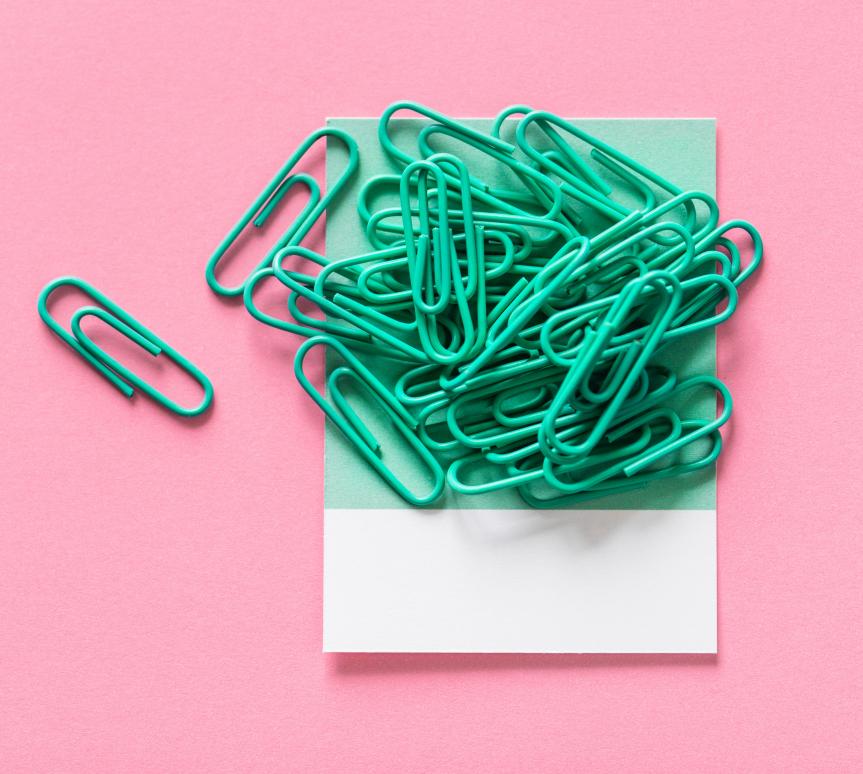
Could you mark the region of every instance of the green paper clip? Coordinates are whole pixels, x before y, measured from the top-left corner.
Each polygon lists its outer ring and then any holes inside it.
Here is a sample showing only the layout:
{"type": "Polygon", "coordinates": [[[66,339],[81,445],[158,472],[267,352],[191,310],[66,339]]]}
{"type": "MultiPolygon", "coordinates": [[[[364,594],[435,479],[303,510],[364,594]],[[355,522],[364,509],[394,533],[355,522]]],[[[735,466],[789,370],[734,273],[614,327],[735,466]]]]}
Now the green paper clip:
{"type": "Polygon", "coordinates": [[[427,505],[433,502],[441,495],[444,485],[444,472],[436,459],[417,437],[417,422],[401,405],[394,395],[339,341],[329,336],[322,335],[310,338],[301,345],[295,357],[294,372],[299,383],[383,480],[408,503],[417,506],[427,505]],[[384,412],[397,430],[431,472],[433,481],[431,490],[425,495],[415,495],[398,479],[382,459],[380,445],[346,400],[340,386],[342,379],[352,379],[364,387],[384,412]],[[332,347],[348,365],[336,367],[328,377],[328,384],[332,398],[332,404],[314,387],[302,369],[305,357],[313,347],[322,345],[332,347]]]}
{"type": "Polygon", "coordinates": [[[271,264],[276,253],[285,246],[299,244],[349,181],[358,167],[358,151],[356,142],[344,131],[333,128],[321,128],[309,135],[300,145],[217,248],[206,265],[205,276],[208,284],[215,293],[225,296],[241,296],[251,278],[260,270],[271,264]],[[224,255],[250,223],[258,229],[263,225],[290,189],[297,184],[304,184],[310,190],[310,199],[293,223],[269,250],[243,282],[234,286],[228,286],[218,281],[215,275],[216,269],[224,255]],[[344,144],[348,152],[348,159],[344,170],[323,196],[316,181],[307,174],[292,174],[293,169],[316,142],[323,137],[336,138],[344,144]]]}
{"type": "Polygon", "coordinates": [[[197,416],[207,410],[212,403],[213,389],[211,382],[197,367],[173,348],[146,328],[103,294],[87,282],[75,277],[61,277],[50,282],[39,295],[37,306],[41,319],[60,339],[75,351],[127,398],[131,398],[136,388],[168,410],[185,417],[197,416]],[[81,326],[81,321],[88,316],[100,319],[154,356],[163,353],[179,365],[199,383],[204,390],[204,395],[200,403],[192,408],[183,407],[147,383],[90,339],[81,326]],[[47,302],[50,294],[60,287],[74,287],[84,292],[102,306],[81,306],[71,317],[71,335],[48,313],[47,302]]]}

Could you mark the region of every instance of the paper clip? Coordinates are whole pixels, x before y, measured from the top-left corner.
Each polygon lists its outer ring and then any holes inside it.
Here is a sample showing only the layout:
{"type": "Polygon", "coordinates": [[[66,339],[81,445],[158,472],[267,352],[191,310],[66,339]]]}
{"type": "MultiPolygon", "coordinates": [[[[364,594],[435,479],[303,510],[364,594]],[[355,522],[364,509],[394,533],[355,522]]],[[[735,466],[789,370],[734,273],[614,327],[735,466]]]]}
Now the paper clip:
{"type": "Polygon", "coordinates": [[[599,325],[589,330],[579,355],[566,375],[542,422],[539,437],[540,447],[548,458],[564,463],[587,454],[599,442],[622,405],[674,317],[681,299],[680,283],[668,272],[652,272],[631,282],[615,300],[599,325]],[[594,423],[588,437],[576,444],[566,443],[556,435],[555,421],[571,402],[576,391],[583,390],[591,371],[602,357],[606,348],[625,320],[629,310],[642,294],[652,290],[658,293],[659,312],[645,329],[643,337],[628,344],[616,357],[613,367],[615,371],[614,386],[611,398],[603,403],[602,413],[594,423]]]}
{"type": "Polygon", "coordinates": [[[131,398],[136,388],[165,408],[179,415],[187,417],[199,415],[208,409],[213,400],[213,388],[209,379],[193,364],[173,348],[146,328],[89,283],[76,277],[61,277],[50,282],[40,293],[37,304],[39,314],[44,323],[65,343],[75,351],[127,398],[131,398]],[[192,408],[183,407],[147,383],[90,339],[81,327],[81,319],[88,316],[96,317],[106,323],[154,356],[163,353],[180,366],[200,384],[205,392],[200,404],[192,408]],[[47,310],[47,302],[51,293],[62,287],[73,287],[85,293],[102,306],[81,306],[71,317],[71,334],[62,327],[47,310]]]}
{"type": "Polygon", "coordinates": [[[332,337],[323,335],[310,338],[301,345],[296,354],[294,368],[296,377],[303,388],[384,481],[407,502],[416,506],[429,505],[441,495],[444,485],[444,473],[438,461],[417,437],[417,422],[401,405],[389,389],[340,342],[332,337]],[[426,495],[413,494],[394,474],[382,459],[380,445],[346,400],[339,386],[339,381],[346,378],[352,379],[363,386],[386,415],[393,426],[410,446],[432,474],[432,488],[426,495]],[[303,371],[304,359],[311,348],[322,345],[332,347],[348,364],[337,368],[328,376],[328,384],[333,400],[332,404],[315,388],[303,371]]]}
{"type": "Polygon", "coordinates": [[[402,166],[406,166],[418,159],[409,155],[397,147],[392,141],[389,135],[389,122],[394,114],[401,110],[409,110],[434,121],[460,135],[499,151],[510,154],[515,150],[515,146],[498,138],[482,133],[427,107],[413,101],[401,101],[390,105],[381,116],[378,127],[378,138],[385,152],[402,166]]]}
{"type": "Polygon", "coordinates": [[[358,149],[355,140],[345,132],[336,128],[320,128],[305,139],[216,249],[206,265],[205,274],[208,285],[215,293],[225,296],[241,296],[252,276],[261,269],[271,264],[276,253],[285,246],[299,244],[348,182],[358,167],[358,149]],[[304,184],[310,190],[310,200],[288,229],[275,243],[243,282],[234,286],[226,286],[215,277],[216,268],[225,254],[250,223],[257,229],[263,225],[290,189],[297,184],[304,184]],[[323,137],[339,139],[347,149],[348,157],[345,168],[323,197],[316,181],[307,174],[292,174],[293,169],[316,142],[323,137]]]}

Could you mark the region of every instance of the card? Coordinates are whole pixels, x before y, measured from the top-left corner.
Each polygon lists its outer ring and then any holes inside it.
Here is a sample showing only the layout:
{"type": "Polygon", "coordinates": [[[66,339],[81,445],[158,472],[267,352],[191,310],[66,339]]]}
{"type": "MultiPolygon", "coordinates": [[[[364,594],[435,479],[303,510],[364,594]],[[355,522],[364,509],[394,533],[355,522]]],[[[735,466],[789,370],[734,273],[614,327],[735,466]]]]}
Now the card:
{"type": "MultiPolygon", "coordinates": [[[[658,482],[645,488],[555,511],[529,509],[513,490],[468,497],[450,492],[433,508],[410,508],[364,463],[334,426],[327,422],[325,443],[324,578],[324,652],[716,653],[716,492],[714,468],[658,482]]],[[[613,145],[685,189],[715,192],[715,122],[711,119],[577,119],[579,127],[613,145]]],[[[327,123],[355,136],[360,148],[360,173],[326,218],[327,255],[338,258],[371,251],[355,207],[360,186],[368,177],[399,172],[384,155],[377,138],[377,119],[333,118],[327,123]]],[[[360,413],[381,441],[387,462],[415,491],[423,491],[424,475],[420,465],[369,403],[360,413]]],[[[715,373],[715,339],[712,331],[684,338],[661,355],[681,375],[715,373]]],[[[508,185],[497,163],[446,138],[434,138],[434,148],[464,155],[472,172],[495,185],[508,185]]],[[[414,155],[421,119],[392,120],[394,141],[414,155]]],[[[333,180],[344,163],[342,144],[332,143],[327,152],[327,176],[333,180]]],[[[697,416],[712,417],[715,402],[707,396],[690,404],[697,416]]],[[[468,119],[465,123],[488,132],[491,119],[468,119]]]]}

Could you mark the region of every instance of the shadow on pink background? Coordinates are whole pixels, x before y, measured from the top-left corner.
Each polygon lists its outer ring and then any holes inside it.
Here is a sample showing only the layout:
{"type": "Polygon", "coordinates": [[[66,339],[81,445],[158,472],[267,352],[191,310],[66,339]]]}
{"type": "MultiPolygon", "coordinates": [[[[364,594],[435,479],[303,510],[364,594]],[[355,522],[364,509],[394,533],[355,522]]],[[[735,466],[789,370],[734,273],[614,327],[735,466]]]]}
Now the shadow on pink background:
{"type": "Polygon", "coordinates": [[[858,192],[862,178],[861,12],[854,3],[469,3],[26,3],[14,0],[1,6],[0,91],[3,107],[0,185],[3,359],[0,385],[0,771],[9,772],[468,771],[853,771],[861,769],[861,555],[861,279],[858,192]],[[488,116],[517,101],[575,116],[716,116],[719,130],[719,199],[725,217],[748,217],[762,230],[768,249],[765,267],[720,335],[720,371],[736,397],[734,428],[719,478],[720,656],[325,656],[321,655],[322,418],[293,381],[290,359],[298,341],[265,328],[206,289],[202,267],[213,248],[302,137],[332,115],[370,115],[406,97],[455,115],[488,116]],[[144,400],[127,401],[61,345],[38,320],[34,301],[43,284],[60,273],[84,276],[199,365],[215,381],[216,403],[210,418],[188,426],[144,400]]]}

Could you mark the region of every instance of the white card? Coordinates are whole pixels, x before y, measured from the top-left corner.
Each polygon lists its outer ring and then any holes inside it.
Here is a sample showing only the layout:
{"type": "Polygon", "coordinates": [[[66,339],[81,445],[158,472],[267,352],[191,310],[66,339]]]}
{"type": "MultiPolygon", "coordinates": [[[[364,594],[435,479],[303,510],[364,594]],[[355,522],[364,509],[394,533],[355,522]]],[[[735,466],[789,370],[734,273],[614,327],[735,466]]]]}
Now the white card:
{"type": "Polygon", "coordinates": [[[329,509],[325,510],[324,613],[324,651],[477,652],[560,652],[711,653],[716,651],[716,527],[714,510],[597,511],[445,511],[329,509]]]}

